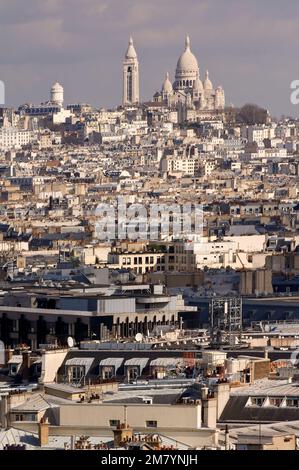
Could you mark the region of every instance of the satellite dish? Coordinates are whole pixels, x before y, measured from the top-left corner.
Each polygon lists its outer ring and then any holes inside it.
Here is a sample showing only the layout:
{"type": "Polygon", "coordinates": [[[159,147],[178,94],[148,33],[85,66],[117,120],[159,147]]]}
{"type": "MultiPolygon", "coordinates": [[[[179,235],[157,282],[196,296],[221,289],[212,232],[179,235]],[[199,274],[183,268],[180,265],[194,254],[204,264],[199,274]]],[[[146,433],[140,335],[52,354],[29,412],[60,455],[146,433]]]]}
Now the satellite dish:
{"type": "Polygon", "coordinates": [[[67,339],[67,343],[69,347],[69,348],[73,348],[74,346],[74,339],[72,337],[68,337],[67,339]]]}
{"type": "Polygon", "coordinates": [[[137,333],[135,336],[135,340],[138,342],[141,342],[143,339],[143,335],[141,333],[137,333]]]}

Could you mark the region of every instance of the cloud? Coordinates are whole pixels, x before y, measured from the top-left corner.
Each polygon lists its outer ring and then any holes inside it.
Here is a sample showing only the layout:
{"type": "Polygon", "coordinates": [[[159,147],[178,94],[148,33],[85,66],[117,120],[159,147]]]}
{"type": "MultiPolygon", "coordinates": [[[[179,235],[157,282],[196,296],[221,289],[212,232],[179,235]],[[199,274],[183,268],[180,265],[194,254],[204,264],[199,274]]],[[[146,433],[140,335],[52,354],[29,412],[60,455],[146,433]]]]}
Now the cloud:
{"type": "Polygon", "coordinates": [[[282,8],[280,0],[255,0],[244,2],[237,0],[150,0],[38,0],[12,0],[0,3],[0,77],[6,83],[8,101],[15,105],[28,100],[37,101],[47,98],[49,87],[53,79],[64,83],[67,98],[71,101],[81,100],[104,106],[120,104],[121,96],[122,62],[129,35],[133,34],[140,62],[142,97],[147,100],[160,87],[166,71],[173,76],[177,60],[183,48],[185,34],[190,33],[192,49],[198,58],[202,72],[208,67],[216,86],[221,83],[225,88],[229,102],[240,104],[249,101],[259,102],[278,114],[291,113],[298,115],[297,107],[291,105],[289,99],[289,85],[292,80],[299,78],[299,70],[295,59],[297,55],[297,20],[299,13],[299,4],[291,0],[285,0],[282,8]]]}

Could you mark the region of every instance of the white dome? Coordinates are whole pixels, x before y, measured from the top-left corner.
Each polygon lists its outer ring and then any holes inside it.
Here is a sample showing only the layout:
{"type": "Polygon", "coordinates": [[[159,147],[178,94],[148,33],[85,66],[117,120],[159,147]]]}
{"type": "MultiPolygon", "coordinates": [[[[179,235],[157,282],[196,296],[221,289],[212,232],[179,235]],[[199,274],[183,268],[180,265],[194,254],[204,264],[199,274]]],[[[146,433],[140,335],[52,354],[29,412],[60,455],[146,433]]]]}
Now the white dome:
{"type": "Polygon", "coordinates": [[[193,53],[191,52],[190,45],[190,41],[189,36],[186,36],[185,50],[180,57],[177,64],[176,75],[176,76],[189,74],[190,72],[196,74],[197,76],[199,72],[199,68],[197,60],[193,53]]]}
{"type": "Polygon", "coordinates": [[[54,83],[51,89],[51,91],[55,92],[59,92],[63,91],[63,89],[62,85],[57,82],[55,83],[54,83]]]}
{"type": "Polygon", "coordinates": [[[63,106],[64,96],[64,90],[62,86],[62,85],[57,82],[55,83],[54,83],[51,89],[50,96],[50,100],[52,103],[56,105],[63,106]]]}
{"type": "Polygon", "coordinates": [[[209,78],[209,73],[207,70],[206,75],[206,77],[204,81],[204,89],[207,91],[212,91],[213,89],[213,85],[210,79],[209,78]]]}
{"type": "Polygon", "coordinates": [[[137,54],[135,50],[133,41],[132,37],[130,37],[129,42],[128,48],[126,54],[126,59],[135,59],[137,58],[137,54]]]}
{"type": "Polygon", "coordinates": [[[200,80],[198,76],[194,82],[193,86],[193,90],[199,92],[203,91],[204,87],[203,89],[203,84],[201,80],[200,80]]]}
{"type": "Polygon", "coordinates": [[[167,71],[166,77],[162,86],[162,92],[167,93],[172,93],[173,91],[173,87],[171,81],[170,83],[169,74],[167,71]]]}

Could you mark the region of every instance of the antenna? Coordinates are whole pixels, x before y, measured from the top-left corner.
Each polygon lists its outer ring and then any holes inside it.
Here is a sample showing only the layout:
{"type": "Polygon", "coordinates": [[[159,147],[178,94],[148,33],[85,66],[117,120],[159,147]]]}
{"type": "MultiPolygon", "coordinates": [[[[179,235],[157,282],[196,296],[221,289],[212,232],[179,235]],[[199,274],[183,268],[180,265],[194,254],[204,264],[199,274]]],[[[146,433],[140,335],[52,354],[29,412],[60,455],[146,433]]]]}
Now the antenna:
{"type": "Polygon", "coordinates": [[[74,339],[72,337],[68,337],[67,339],[67,343],[69,348],[73,348],[74,346],[74,339]]]}
{"type": "Polygon", "coordinates": [[[124,423],[126,429],[127,427],[127,407],[125,404],[124,409],[124,423]]]}

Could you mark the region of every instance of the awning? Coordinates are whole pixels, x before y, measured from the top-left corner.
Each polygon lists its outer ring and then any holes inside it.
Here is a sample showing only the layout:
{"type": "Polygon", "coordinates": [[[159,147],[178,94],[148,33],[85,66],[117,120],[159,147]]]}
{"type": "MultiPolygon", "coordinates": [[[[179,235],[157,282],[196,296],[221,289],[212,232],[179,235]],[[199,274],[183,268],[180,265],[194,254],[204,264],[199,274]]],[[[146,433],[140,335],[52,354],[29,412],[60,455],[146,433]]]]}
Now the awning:
{"type": "Polygon", "coordinates": [[[133,358],[128,360],[125,363],[125,367],[139,367],[140,371],[140,374],[147,365],[149,361],[149,358],[133,358]]]}
{"type": "Polygon", "coordinates": [[[21,364],[23,361],[23,356],[21,355],[13,355],[11,359],[8,362],[8,364],[21,364]]]}
{"type": "Polygon", "coordinates": [[[158,358],[154,360],[151,361],[150,366],[153,367],[160,367],[171,368],[175,368],[179,365],[181,365],[184,363],[183,362],[182,358],[177,358],[173,357],[175,358],[158,358]]]}
{"type": "Polygon", "coordinates": [[[65,366],[69,367],[70,366],[84,366],[85,368],[85,373],[86,375],[89,370],[94,360],[94,357],[90,357],[82,358],[75,357],[75,358],[68,359],[65,363],[65,366]]]}
{"type": "Polygon", "coordinates": [[[39,359],[34,360],[32,364],[32,365],[42,363],[42,358],[37,358],[39,359]]]}
{"type": "Polygon", "coordinates": [[[124,358],[108,358],[101,360],[99,364],[100,367],[114,367],[115,369],[115,373],[120,368],[124,361],[124,358]]]}

